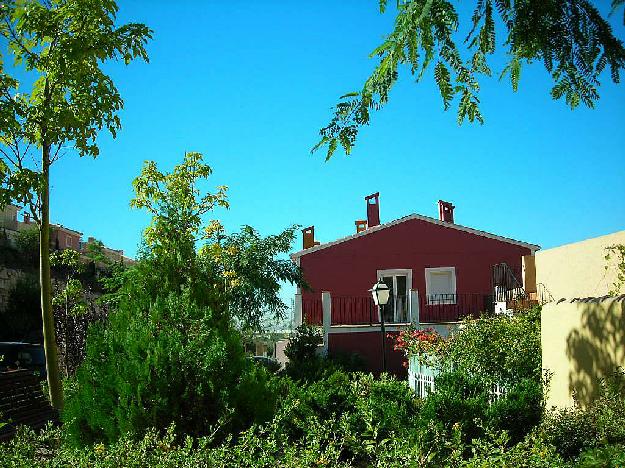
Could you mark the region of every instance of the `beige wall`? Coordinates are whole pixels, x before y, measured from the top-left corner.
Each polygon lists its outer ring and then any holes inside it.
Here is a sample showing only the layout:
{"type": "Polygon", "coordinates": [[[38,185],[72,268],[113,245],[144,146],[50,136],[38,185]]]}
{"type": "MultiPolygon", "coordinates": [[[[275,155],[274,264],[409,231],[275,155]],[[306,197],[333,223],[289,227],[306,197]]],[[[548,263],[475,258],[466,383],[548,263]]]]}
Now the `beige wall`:
{"type": "Polygon", "coordinates": [[[541,321],[542,367],[552,373],[547,401],[547,408],[554,406],[561,408],[574,405],[573,394],[581,406],[586,406],[596,395],[599,388],[599,379],[608,376],[618,367],[625,367],[625,295],[617,298],[601,299],[590,299],[547,304],[542,308],[541,321]]]}
{"type": "Polygon", "coordinates": [[[606,296],[612,287],[616,277],[616,269],[611,262],[609,270],[604,269],[607,263],[605,259],[606,252],[605,247],[617,244],[625,244],[625,231],[620,231],[615,233],[537,252],[535,256],[536,272],[536,282],[543,284],[556,301],[561,298],[571,299],[577,298],[606,296]]]}

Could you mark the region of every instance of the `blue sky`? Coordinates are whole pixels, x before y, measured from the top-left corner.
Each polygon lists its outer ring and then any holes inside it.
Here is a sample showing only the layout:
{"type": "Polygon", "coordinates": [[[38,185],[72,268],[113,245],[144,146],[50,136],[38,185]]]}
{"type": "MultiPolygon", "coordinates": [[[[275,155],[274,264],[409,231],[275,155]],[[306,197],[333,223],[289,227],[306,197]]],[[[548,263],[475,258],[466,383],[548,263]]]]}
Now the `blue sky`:
{"type": "MultiPolygon", "coordinates": [[[[443,112],[440,97],[429,76],[416,86],[407,72],[392,91],[390,105],[373,117],[372,125],[363,130],[351,157],[338,154],[326,163],[322,153],[310,155],[319,128],[328,122],[337,96],[358,88],[375,64],[367,56],[391,28],[392,14],[379,15],[376,0],[297,2],[273,1],[121,1],[119,20],[144,22],[154,30],[154,39],[149,45],[150,64],[106,65],[126,102],[121,117],[123,128],[115,141],[104,133],[99,140],[102,156],[93,161],[67,154],[52,170],[52,219],[134,255],[148,217],[129,208],[132,179],[138,175],[143,161],[150,158],[167,170],[181,160],[184,151],[201,151],[214,170],[211,185],[228,184],[232,209],[214,213],[232,231],[247,223],[265,234],[275,233],[292,224],[315,225],[317,238],[324,243],[354,232],[354,220],[365,216],[364,196],[379,190],[382,223],[414,212],[436,217],[439,197],[455,203],[457,223],[541,245],[545,248],[625,229],[625,85],[613,85],[606,75],[600,89],[601,99],[594,110],[582,108],[572,111],[549,97],[550,82],[540,63],[524,69],[519,92],[513,94],[508,83],[483,79],[481,98],[486,124],[457,126],[455,111],[443,112]]],[[[621,14],[611,19],[618,37],[625,39],[621,14]]],[[[602,1],[601,10],[607,13],[609,1],[602,1]]]]}

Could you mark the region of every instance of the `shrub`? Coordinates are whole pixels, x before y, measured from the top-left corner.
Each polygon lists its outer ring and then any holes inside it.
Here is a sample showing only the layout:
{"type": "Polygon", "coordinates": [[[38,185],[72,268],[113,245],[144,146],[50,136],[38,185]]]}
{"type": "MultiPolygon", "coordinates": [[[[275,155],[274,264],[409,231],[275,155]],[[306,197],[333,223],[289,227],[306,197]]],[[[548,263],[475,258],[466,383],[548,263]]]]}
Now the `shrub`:
{"type": "Polygon", "coordinates": [[[467,442],[482,435],[481,423],[485,420],[489,399],[487,387],[483,380],[478,377],[471,376],[461,371],[450,371],[438,376],[436,382],[436,391],[428,396],[424,401],[420,416],[421,422],[424,427],[431,423],[443,425],[449,432],[455,424],[460,426],[467,442]]]}
{"type": "Polygon", "coordinates": [[[219,425],[221,432],[235,432],[254,422],[259,422],[272,415],[275,398],[268,390],[266,372],[245,359],[238,335],[226,324],[215,323],[209,308],[196,306],[186,295],[170,294],[166,299],[158,299],[152,304],[144,305],[137,301],[122,301],[117,311],[111,314],[108,324],[97,324],[89,335],[86,360],[78,370],[73,388],[69,390],[63,418],[72,440],[83,442],[110,442],[125,434],[140,438],[150,427],[162,432],[173,422],[181,434],[199,436],[214,432],[219,425]]]}
{"type": "Polygon", "coordinates": [[[323,338],[318,328],[304,323],[296,328],[294,335],[290,338],[285,350],[285,354],[294,366],[317,356],[317,350],[319,345],[323,344],[323,338]]]}
{"type": "Polygon", "coordinates": [[[507,431],[513,443],[518,443],[527,435],[529,431],[540,423],[543,412],[543,391],[542,384],[531,379],[524,379],[506,392],[504,396],[493,402],[489,406],[486,411],[485,416],[488,426],[499,431],[503,430],[507,431]]]}
{"type": "Polygon", "coordinates": [[[469,468],[552,468],[569,466],[561,457],[545,437],[539,431],[532,431],[522,441],[514,445],[510,445],[507,433],[503,432],[488,432],[483,438],[474,440],[471,446],[471,456],[460,462],[458,466],[469,468]]]}
{"type": "Polygon", "coordinates": [[[542,382],[542,371],[540,329],[540,309],[536,308],[510,317],[501,315],[465,320],[461,330],[452,335],[445,348],[444,361],[448,368],[460,369],[470,374],[479,375],[491,383],[498,383],[510,387],[524,379],[532,379],[538,383],[542,382]]]}
{"type": "Polygon", "coordinates": [[[577,407],[553,411],[547,415],[542,425],[543,430],[563,457],[570,459],[578,456],[582,451],[608,445],[625,445],[625,371],[620,367],[609,378],[602,380],[600,393],[597,399],[591,405],[584,409],[577,407]]]}
{"type": "Polygon", "coordinates": [[[582,454],[577,462],[577,466],[581,468],[622,468],[625,464],[625,445],[619,445],[611,445],[593,449],[587,451],[582,454]]]}

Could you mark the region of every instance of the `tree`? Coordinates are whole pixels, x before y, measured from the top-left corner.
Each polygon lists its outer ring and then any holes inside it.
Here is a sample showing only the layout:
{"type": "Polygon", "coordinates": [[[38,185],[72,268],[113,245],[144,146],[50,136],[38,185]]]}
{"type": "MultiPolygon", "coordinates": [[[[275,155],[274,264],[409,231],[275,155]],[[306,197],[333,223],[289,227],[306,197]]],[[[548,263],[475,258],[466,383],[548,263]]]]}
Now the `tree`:
{"type": "Polygon", "coordinates": [[[152,298],[165,291],[181,292],[188,289],[198,304],[209,306],[215,316],[230,322],[242,329],[260,330],[263,317],[267,315],[282,318],[288,308],[279,297],[281,282],[303,284],[301,271],[295,264],[282,256],[289,252],[297,226],[291,226],[280,234],[262,237],[251,226],[244,226],[239,233],[227,234],[217,219],[204,224],[203,218],[216,207],[228,208],[227,186],[218,186],[215,193],[201,194],[199,184],[213,172],[205,163],[200,153],[185,153],[183,164],[176,165],[172,173],[162,173],[153,161],[146,162],[140,175],[133,183],[136,195],[130,206],[147,210],[152,216],[152,222],[145,231],[138,269],[143,271],[141,290],[132,294],[150,294],[152,298]]]}
{"type": "Polygon", "coordinates": [[[123,101],[111,78],[102,71],[101,65],[108,60],[122,60],[127,64],[136,58],[148,59],[145,45],[151,37],[151,30],[142,24],[115,25],[117,6],[113,0],[22,0],[4,2],[0,7],[0,33],[7,41],[9,54],[14,60],[16,69],[20,66],[33,81],[31,92],[19,92],[19,81],[4,69],[0,68],[0,185],[0,205],[15,202],[27,206],[39,227],[40,241],[40,276],[44,342],[50,398],[55,408],[62,409],[63,397],[59,374],[51,299],[49,219],[50,194],[49,185],[51,165],[70,147],[80,156],[98,157],[99,152],[95,137],[103,127],[115,137],[121,125],[117,113],[123,106],[123,101]]]}
{"type": "MultiPolygon", "coordinates": [[[[479,106],[479,76],[491,76],[492,72],[488,64],[488,57],[496,52],[499,34],[497,24],[502,23],[506,61],[499,77],[509,76],[513,90],[517,91],[523,66],[535,60],[541,61],[554,82],[550,95],[556,100],[563,99],[573,109],[581,103],[592,108],[599,97],[597,90],[601,73],[609,66],[612,82],[619,83],[621,69],[625,67],[625,51],[622,41],[615,37],[609,24],[589,0],[475,0],[475,8],[464,39],[468,54],[464,56],[456,39],[461,20],[456,8],[450,0],[396,0],[396,17],[393,31],[386,38],[370,55],[380,60],[361,90],[341,96],[330,123],[319,131],[321,138],[312,151],[325,147],[327,161],[340,145],[348,155],[355,143],[360,127],[369,124],[371,112],[380,109],[387,103],[391,89],[399,77],[400,66],[406,65],[419,82],[433,64],[435,81],[440,91],[445,111],[457,100],[457,120],[460,125],[464,120],[484,122],[479,106]]],[[[380,11],[384,14],[389,0],[380,0],[380,11]]],[[[612,0],[613,10],[624,4],[624,0],[612,0]]]]}
{"type": "Polygon", "coordinates": [[[183,162],[168,173],[160,171],[155,162],[146,162],[140,175],[134,182],[135,196],[130,205],[148,211],[153,217],[145,232],[137,263],[124,272],[107,322],[97,323],[90,330],[85,361],[78,370],[63,416],[70,437],[83,442],[104,440],[110,442],[125,433],[140,437],[150,426],[163,431],[173,422],[181,433],[196,436],[235,433],[255,422],[264,422],[274,413],[277,397],[265,372],[246,359],[237,327],[252,327],[259,322],[266,305],[279,311],[279,281],[299,278],[299,269],[291,262],[275,258],[290,250],[294,227],[277,236],[260,237],[248,226],[239,234],[227,236],[218,221],[205,222],[204,217],[217,207],[228,207],[226,187],[220,186],[213,192],[201,191],[202,183],[212,172],[199,153],[186,153],[183,162]]]}

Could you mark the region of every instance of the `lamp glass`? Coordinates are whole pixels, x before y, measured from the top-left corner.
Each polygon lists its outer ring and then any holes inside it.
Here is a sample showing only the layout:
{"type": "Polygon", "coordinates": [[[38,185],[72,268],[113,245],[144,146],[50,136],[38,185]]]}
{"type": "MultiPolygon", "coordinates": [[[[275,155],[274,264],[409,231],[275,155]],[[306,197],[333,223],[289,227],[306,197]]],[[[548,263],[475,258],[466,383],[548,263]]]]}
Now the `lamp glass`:
{"type": "Polygon", "coordinates": [[[383,306],[387,304],[390,296],[390,291],[387,285],[381,280],[375,284],[370,291],[372,294],[373,299],[376,306],[383,306]]]}

